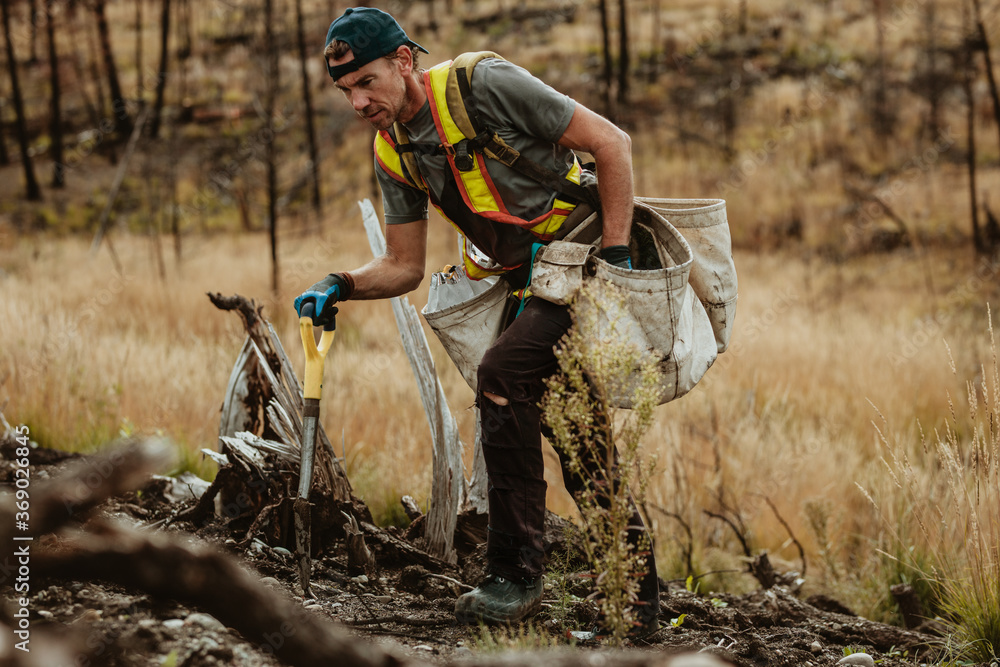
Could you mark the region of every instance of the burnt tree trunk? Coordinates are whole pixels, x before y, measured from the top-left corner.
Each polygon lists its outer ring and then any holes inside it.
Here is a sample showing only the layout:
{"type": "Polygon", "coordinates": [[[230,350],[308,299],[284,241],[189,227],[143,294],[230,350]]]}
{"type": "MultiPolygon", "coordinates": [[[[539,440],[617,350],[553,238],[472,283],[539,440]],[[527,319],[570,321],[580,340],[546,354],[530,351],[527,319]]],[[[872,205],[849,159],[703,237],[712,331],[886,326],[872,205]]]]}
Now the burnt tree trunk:
{"type": "MultiPolygon", "coordinates": [[[[87,111],[88,117],[92,127],[99,127],[101,121],[99,109],[99,103],[95,104],[88,92],[88,81],[85,68],[85,54],[79,54],[79,57],[70,58],[73,73],[79,83],[77,87],[84,107],[87,111]]],[[[67,10],[65,26],[71,43],[82,46],[88,42],[86,36],[81,37],[81,27],[80,8],[72,4],[67,10]]]]}
{"type": "Polygon", "coordinates": [[[55,14],[53,10],[54,0],[46,0],[46,25],[50,73],[51,101],[50,112],[50,127],[53,167],[52,188],[62,188],[65,184],[64,145],[61,117],[61,92],[59,76],[59,64],[54,26],[55,14]]]}
{"type": "Polygon", "coordinates": [[[10,158],[7,149],[3,128],[4,125],[2,115],[0,113],[0,165],[8,165],[10,162],[10,158]]]}
{"type": "Polygon", "coordinates": [[[605,113],[609,118],[613,118],[611,101],[612,73],[613,67],[610,43],[610,28],[607,4],[607,0],[599,0],[598,4],[599,8],[601,27],[603,59],[602,80],[602,95],[605,113]]]}
{"type": "Polygon", "coordinates": [[[313,207],[317,214],[322,213],[319,173],[318,153],[315,132],[314,116],[312,99],[307,68],[307,56],[303,25],[302,0],[296,0],[296,21],[297,37],[303,89],[303,99],[305,107],[309,158],[310,177],[312,182],[312,195],[313,207]]]}
{"type": "Polygon", "coordinates": [[[24,113],[24,108],[18,76],[18,67],[11,36],[9,9],[9,3],[5,0],[0,3],[7,57],[15,114],[17,136],[26,183],[26,198],[30,201],[40,201],[42,197],[40,188],[35,175],[29,151],[27,128],[24,113]]]}
{"type": "Polygon", "coordinates": [[[976,160],[975,137],[975,111],[973,85],[974,73],[974,65],[973,46],[968,26],[969,21],[967,8],[963,6],[963,26],[966,37],[964,41],[962,53],[962,83],[966,101],[967,149],[967,166],[969,174],[970,213],[971,219],[973,247],[976,253],[984,252],[985,245],[980,231],[978,217],[978,204],[976,194],[976,160]]]}
{"type": "Polygon", "coordinates": [[[30,37],[29,56],[28,63],[33,65],[38,62],[37,48],[38,26],[38,9],[37,0],[29,0],[29,13],[30,37]]]}
{"type": "Polygon", "coordinates": [[[142,22],[143,24],[142,4],[143,0],[135,0],[136,5],[135,10],[135,65],[137,76],[137,81],[136,85],[137,95],[140,99],[143,97],[143,81],[142,58],[143,51],[142,48],[142,22]]]}
{"type": "Polygon", "coordinates": [[[873,96],[873,119],[876,134],[884,150],[891,131],[890,113],[888,108],[885,42],[885,0],[875,0],[876,38],[876,75],[875,88],[873,96]]]}
{"type": "Polygon", "coordinates": [[[119,136],[123,138],[131,132],[132,124],[120,83],[112,49],[109,29],[105,11],[106,0],[96,0],[94,7],[97,24],[99,42],[109,86],[115,129],[119,136]]]}
{"type": "Polygon", "coordinates": [[[628,79],[630,66],[630,55],[628,29],[628,12],[626,0],[618,0],[619,18],[619,50],[617,102],[623,106],[628,103],[629,83],[628,79]]]}
{"type": "Polygon", "coordinates": [[[152,138],[158,138],[160,126],[160,122],[164,99],[169,61],[169,48],[170,10],[171,0],[162,0],[161,20],[160,25],[161,30],[160,35],[160,63],[156,85],[156,92],[149,133],[152,138]]]}
{"type": "Polygon", "coordinates": [[[929,106],[927,127],[930,143],[936,141],[940,133],[941,119],[942,78],[938,69],[938,56],[936,15],[937,13],[936,0],[929,0],[925,14],[925,21],[927,36],[926,57],[927,61],[926,82],[926,92],[929,106]]]}
{"type": "Polygon", "coordinates": [[[269,233],[271,257],[271,284],[273,293],[277,293],[279,288],[279,274],[277,244],[277,181],[276,144],[274,132],[274,116],[278,84],[278,56],[274,37],[273,22],[274,15],[273,8],[274,0],[264,0],[266,79],[265,108],[267,133],[266,148],[267,192],[267,205],[269,224],[269,233]]]}
{"type": "Polygon", "coordinates": [[[998,133],[998,138],[1000,138],[1000,94],[996,80],[991,55],[991,49],[983,19],[979,0],[973,0],[974,16],[978,35],[979,47],[983,54],[985,62],[985,67],[991,96],[993,105],[994,116],[998,133]]]}

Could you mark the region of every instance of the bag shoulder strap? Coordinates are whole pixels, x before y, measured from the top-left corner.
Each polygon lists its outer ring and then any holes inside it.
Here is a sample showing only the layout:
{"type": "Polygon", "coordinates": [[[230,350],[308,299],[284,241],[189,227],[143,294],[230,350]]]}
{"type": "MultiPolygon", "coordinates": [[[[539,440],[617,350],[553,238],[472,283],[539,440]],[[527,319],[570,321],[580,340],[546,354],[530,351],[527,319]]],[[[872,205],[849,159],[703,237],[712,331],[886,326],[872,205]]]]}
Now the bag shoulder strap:
{"type": "Polygon", "coordinates": [[[395,122],[392,128],[396,143],[395,149],[400,158],[401,165],[405,178],[413,185],[426,193],[428,192],[426,184],[420,174],[420,171],[406,131],[401,123],[395,122]]]}
{"type": "Polygon", "coordinates": [[[502,56],[490,51],[464,53],[455,58],[449,68],[446,84],[446,102],[452,118],[462,133],[467,137],[472,138],[477,136],[484,129],[479,119],[475,99],[471,91],[471,83],[476,65],[483,60],[491,58],[503,60],[502,56]]]}

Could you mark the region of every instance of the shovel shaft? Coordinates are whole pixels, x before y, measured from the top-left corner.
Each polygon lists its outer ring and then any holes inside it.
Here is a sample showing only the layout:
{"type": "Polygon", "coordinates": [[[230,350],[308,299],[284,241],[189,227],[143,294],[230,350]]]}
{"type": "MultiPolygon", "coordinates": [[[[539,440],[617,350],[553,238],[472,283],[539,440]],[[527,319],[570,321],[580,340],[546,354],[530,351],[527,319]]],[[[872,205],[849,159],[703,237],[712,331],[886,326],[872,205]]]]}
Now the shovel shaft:
{"type": "Polygon", "coordinates": [[[296,543],[296,557],[299,573],[299,582],[304,596],[310,596],[311,552],[311,505],[308,500],[313,477],[322,384],[324,359],[332,344],[334,336],[333,322],[324,330],[318,347],[313,332],[312,307],[303,309],[303,315],[300,319],[300,333],[305,355],[303,423],[303,435],[301,443],[298,495],[293,505],[296,543]]]}
{"type": "Polygon", "coordinates": [[[300,466],[300,476],[298,490],[298,498],[308,499],[313,476],[315,457],[319,408],[319,399],[305,399],[303,426],[303,433],[300,466]]]}

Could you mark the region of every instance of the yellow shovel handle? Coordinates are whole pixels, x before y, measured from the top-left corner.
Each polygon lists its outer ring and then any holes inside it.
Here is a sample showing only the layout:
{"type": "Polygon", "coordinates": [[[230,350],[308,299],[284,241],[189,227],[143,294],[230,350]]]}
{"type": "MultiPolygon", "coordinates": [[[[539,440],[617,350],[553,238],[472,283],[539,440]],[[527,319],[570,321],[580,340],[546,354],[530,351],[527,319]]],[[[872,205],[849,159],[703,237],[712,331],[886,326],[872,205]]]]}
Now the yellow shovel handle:
{"type": "Polygon", "coordinates": [[[318,347],[314,336],[312,319],[308,317],[301,317],[299,321],[301,337],[305,354],[304,393],[304,398],[321,399],[324,359],[332,344],[336,331],[323,331],[318,347]]]}

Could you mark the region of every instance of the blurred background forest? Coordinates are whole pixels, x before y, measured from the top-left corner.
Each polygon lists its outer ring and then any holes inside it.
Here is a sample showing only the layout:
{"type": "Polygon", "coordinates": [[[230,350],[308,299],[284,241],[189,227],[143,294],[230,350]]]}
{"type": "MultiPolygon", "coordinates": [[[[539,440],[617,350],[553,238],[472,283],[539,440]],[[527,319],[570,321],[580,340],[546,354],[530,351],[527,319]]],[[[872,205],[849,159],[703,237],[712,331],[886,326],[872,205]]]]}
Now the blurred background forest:
{"type": "MultiPolygon", "coordinates": [[[[989,310],[1000,298],[1000,106],[995,73],[1000,29],[999,0],[523,0],[426,0],[371,3],[394,14],[414,40],[427,47],[424,68],[468,50],[494,50],[619,124],[632,135],[637,195],[726,199],[741,287],[733,344],[692,394],[660,409],[645,449],[661,461],[648,503],[666,578],[713,572],[701,586],[738,591],[754,586],[741,563],[745,551],[769,550],[772,559],[803,573],[807,590],[835,595],[869,618],[900,621],[887,587],[914,581],[934,613],[956,603],[947,586],[980,571],[986,603],[1000,609],[998,386],[989,310]]],[[[43,445],[88,452],[123,432],[164,432],[184,448],[187,467],[213,475],[198,450],[215,446],[222,393],[243,337],[240,323],[210,306],[205,291],[238,292],[263,304],[296,364],[301,364],[291,301],[326,272],[353,268],[370,257],[356,201],[379,198],[372,167],[372,132],[329,82],[320,54],[328,24],[347,4],[304,0],[3,0],[4,75],[0,83],[0,408],[43,445]]],[[[345,304],[327,370],[322,420],[343,451],[351,481],[382,522],[405,521],[398,496],[429,493],[430,440],[413,380],[386,303],[345,304]]],[[[468,443],[473,440],[472,393],[432,340],[444,386],[468,443]]],[[[454,231],[433,218],[429,251],[430,270],[456,260],[454,231]]],[[[549,505],[565,514],[573,506],[552,475],[549,505]]],[[[427,287],[409,297],[420,308],[427,287]]]]}

